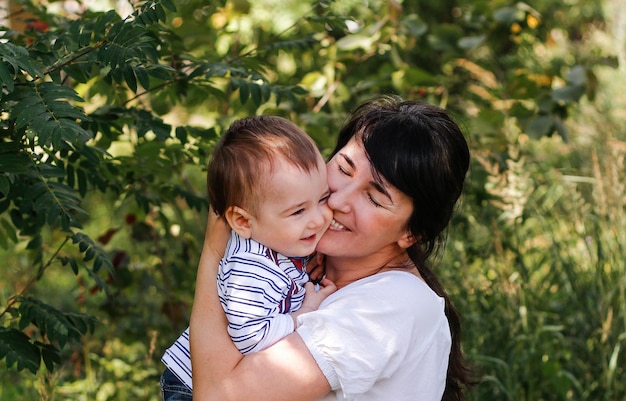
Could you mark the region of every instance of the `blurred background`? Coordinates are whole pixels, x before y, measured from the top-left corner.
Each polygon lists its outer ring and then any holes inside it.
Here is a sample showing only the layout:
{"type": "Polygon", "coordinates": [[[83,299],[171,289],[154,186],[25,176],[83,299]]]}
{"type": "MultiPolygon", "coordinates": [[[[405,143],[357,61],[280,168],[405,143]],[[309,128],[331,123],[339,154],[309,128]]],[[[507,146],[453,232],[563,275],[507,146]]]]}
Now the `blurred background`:
{"type": "Polygon", "coordinates": [[[361,101],[384,92],[445,106],[465,129],[473,158],[465,192],[451,226],[445,251],[433,264],[463,316],[464,349],[482,379],[469,396],[470,400],[626,400],[626,261],[626,93],[626,4],[621,0],[538,0],[527,3],[503,0],[256,0],[40,1],[0,0],[0,400],[159,400],[160,355],[187,326],[207,211],[205,168],[214,141],[234,119],[253,114],[276,114],[290,118],[307,131],[327,156],[346,114],[361,101]]]}

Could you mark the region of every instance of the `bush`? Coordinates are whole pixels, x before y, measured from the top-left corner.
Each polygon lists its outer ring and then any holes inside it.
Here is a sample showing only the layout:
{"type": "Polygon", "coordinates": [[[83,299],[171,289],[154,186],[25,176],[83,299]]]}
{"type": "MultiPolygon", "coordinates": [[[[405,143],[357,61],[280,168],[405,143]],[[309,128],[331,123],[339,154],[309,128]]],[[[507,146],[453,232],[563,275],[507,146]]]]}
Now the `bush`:
{"type": "Polygon", "coordinates": [[[480,369],[482,381],[470,395],[475,399],[613,400],[626,397],[626,387],[621,383],[624,339],[624,251],[624,120],[609,99],[619,99],[618,85],[605,85],[617,58],[603,36],[610,25],[599,2],[574,1],[568,10],[555,0],[507,6],[496,0],[444,2],[370,2],[366,9],[359,1],[223,2],[147,0],[124,16],[113,10],[68,12],[53,4],[46,8],[21,0],[0,40],[0,253],[4,281],[0,288],[0,356],[9,368],[1,380],[0,398],[12,399],[23,393],[30,399],[157,399],[161,353],[187,325],[206,213],[204,166],[214,141],[234,119],[251,114],[278,114],[292,119],[308,131],[327,155],[348,109],[376,93],[394,93],[448,107],[466,127],[474,160],[463,204],[455,219],[440,273],[465,316],[466,352],[480,369]]]}

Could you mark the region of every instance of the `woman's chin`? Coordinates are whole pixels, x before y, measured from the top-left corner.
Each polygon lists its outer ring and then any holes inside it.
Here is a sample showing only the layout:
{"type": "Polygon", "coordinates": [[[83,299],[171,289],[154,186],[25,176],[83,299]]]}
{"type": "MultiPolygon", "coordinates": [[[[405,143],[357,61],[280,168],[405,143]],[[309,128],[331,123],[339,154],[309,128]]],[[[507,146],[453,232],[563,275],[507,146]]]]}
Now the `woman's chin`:
{"type": "Polygon", "coordinates": [[[328,255],[332,255],[336,254],[338,250],[342,248],[341,242],[339,235],[342,231],[337,231],[328,229],[324,234],[318,243],[316,247],[316,251],[328,255]]]}

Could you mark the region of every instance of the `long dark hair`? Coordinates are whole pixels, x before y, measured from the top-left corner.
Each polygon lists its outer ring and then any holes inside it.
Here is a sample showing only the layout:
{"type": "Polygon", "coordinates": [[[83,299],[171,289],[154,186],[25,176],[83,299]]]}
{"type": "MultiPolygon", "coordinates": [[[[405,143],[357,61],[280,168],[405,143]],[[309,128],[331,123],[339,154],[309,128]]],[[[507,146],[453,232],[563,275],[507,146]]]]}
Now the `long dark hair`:
{"type": "Polygon", "coordinates": [[[445,389],[443,401],[454,401],[465,400],[464,390],[474,384],[470,369],[461,349],[461,334],[460,317],[439,280],[428,264],[430,255],[441,250],[445,244],[446,228],[452,216],[456,203],[462,192],[470,158],[469,148],[461,130],[445,110],[426,103],[405,100],[394,96],[386,96],[373,99],[362,104],[353,112],[341,131],[333,155],[346,145],[354,135],[363,145],[374,176],[379,176],[411,198],[413,203],[413,212],[409,219],[408,228],[417,241],[407,252],[425,281],[434,292],[445,300],[445,311],[451,332],[452,342],[445,389]]]}

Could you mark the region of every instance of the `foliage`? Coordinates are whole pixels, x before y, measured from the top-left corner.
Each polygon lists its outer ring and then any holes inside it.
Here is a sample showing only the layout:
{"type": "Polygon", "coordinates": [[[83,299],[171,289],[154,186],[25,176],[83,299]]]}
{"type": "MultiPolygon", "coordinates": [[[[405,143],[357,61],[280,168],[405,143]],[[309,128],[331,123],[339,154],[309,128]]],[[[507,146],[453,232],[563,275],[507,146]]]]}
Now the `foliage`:
{"type": "Polygon", "coordinates": [[[33,381],[41,399],[158,399],[159,356],[187,325],[206,210],[204,167],[213,142],[235,117],[265,113],[284,115],[305,128],[327,154],[348,109],[376,93],[394,93],[447,107],[466,125],[474,158],[463,207],[456,218],[441,273],[465,317],[466,352],[480,369],[481,382],[471,394],[473,399],[613,400],[626,397],[626,386],[618,379],[623,373],[625,327],[624,255],[624,159],[623,116],[616,115],[604,82],[618,56],[594,37],[609,27],[602,3],[572,0],[568,9],[556,0],[543,0],[528,4],[495,0],[434,2],[377,0],[364,4],[357,0],[247,1],[150,0],[138,3],[125,17],[113,9],[68,11],[58,4],[21,0],[0,40],[0,249],[6,283],[0,284],[0,358],[7,366],[0,398],[33,391],[33,381]]]}

